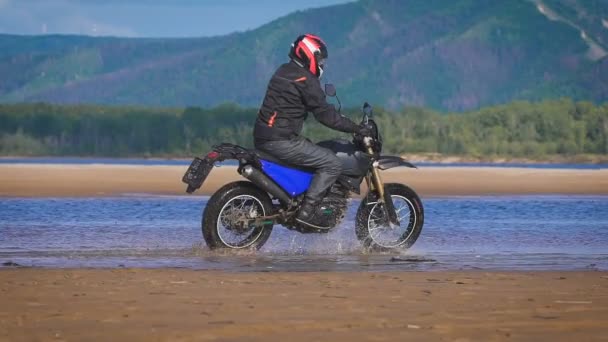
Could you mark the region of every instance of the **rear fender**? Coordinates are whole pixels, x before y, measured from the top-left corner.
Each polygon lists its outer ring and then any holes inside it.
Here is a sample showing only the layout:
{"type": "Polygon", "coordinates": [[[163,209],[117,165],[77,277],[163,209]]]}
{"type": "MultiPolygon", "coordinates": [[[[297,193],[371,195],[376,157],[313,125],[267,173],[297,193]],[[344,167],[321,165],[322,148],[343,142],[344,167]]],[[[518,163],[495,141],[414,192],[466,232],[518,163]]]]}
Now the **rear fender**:
{"type": "Polygon", "coordinates": [[[259,167],[259,162],[254,153],[240,146],[226,143],[212,147],[214,148],[203,158],[195,157],[188,169],[182,178],[182,182],[187,184],[186,193],[192,193],[201,187],[211,171],[215,163],[233,159],[239,161],[239,172],[241,172],[242,167],[247,164],[252,164],[259,167]]]}
{"type": "Polygon", "coordinates": [[[401,167],[417,168],[416,166],[404,159],[400,157],[396,156],[381,156],[377,159],[378,167],[381,170],[385,170],[396,167],[401,167]]]}
{"type": "Polygon", "coordinates": [[[213,157],[218,153],[212,150],[206,157],[202,158],[195,157],[186,172],[182,178],[182,182],[187,184],[186,192],[190,194],[200,188],[204,182],[211,171],[213,167],[215,161],[213,157]]]}
{"type": "Polygon", "coordinates": [[[213,146],[213,150],[206,156],[209,157],[213,154],[213,162],[220,162],[226,160],[237,160],[241,165],[248,164],[254,164],[259,167],[260,165],[256,156],[255,153],[247,149],[237,145],[226,143],[221,144],[213,146]]]}

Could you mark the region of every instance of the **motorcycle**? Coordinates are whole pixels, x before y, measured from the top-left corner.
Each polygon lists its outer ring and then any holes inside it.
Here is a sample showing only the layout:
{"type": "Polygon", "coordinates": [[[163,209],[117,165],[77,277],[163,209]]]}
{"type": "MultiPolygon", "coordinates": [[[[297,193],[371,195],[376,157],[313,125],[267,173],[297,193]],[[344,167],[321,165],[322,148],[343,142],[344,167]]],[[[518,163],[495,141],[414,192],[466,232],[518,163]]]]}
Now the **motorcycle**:
{"type": "MultiPolygon", "coordinates": [[[[187,184],[187,193],[192,193],[202,186],[215,164],[227,160],[238,160],[237,172],[248,181],[238,181],[224,185],[211,196],[204,210],[202,220],[202,231],[205,242],[211,249],[224,248],[234,249],[261,248],[270,236],[274,225],[279,224],[288,229],[304,233],[326,233],[338,226],[346,214],[350,193],[360,194],[363,180],[367,183],[368,192],[362,199],[356,214],[354,231],[366,250],[385,251],[408,248],[414,244],[421,232],[424,221],[424,210],[420,199],[414,190],[404,184],[392,183],[384,184],[379,171],[401,166],[416,168],[413,164],[399,157],[381,155],[382,139],[373,116],[372,107],[366,102],[363,107],[362,124],[370,128],[370,136],[353,135],[352,141],[338,139],[319,142],[318,145],[334,151],[343,164],[343,172],[327,192],[320,204],[319,227],[333,227],[329,229],[321,229],[299,223],[295,219],[315,171],[288,165],[274,157],[260,151],[247,149],[240,146],[226,143],[214,146],[206,156],[194,159],[181,180],[187,184]]],[[[337,98],[333,84],[325,84],[326,95],[337,98]]]]}

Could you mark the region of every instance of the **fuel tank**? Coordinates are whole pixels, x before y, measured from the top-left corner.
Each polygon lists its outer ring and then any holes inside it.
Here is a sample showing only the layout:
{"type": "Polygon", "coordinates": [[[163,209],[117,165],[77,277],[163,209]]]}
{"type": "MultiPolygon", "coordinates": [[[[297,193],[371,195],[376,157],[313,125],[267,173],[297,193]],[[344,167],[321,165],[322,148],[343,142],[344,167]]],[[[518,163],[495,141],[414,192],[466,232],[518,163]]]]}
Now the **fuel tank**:
{"type": "Polygon", "coordinates": [[[316,144],[322,147],[327,148],[335,152],[338,157],[342,162],[344,175],[360,177],[365,176],[371,164],[371,159],[369,155],[357,149],[353,143],[344,139],[336,139],[323,141],[316,144]]]}

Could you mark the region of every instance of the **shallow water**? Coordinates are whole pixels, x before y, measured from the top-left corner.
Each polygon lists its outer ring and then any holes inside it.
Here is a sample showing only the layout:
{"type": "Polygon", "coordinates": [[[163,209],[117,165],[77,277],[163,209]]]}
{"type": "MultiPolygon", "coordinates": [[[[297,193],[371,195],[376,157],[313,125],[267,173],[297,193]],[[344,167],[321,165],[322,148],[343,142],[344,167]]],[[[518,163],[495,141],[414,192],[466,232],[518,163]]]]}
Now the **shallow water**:
{"type": "Polygon", "coordinates": [[[365,254],[355,236],[353,219],[359,200],[351,200],[348,218],[334,231],[325,235],[304,235],[276,226],[266,245],[258,252],[225,253],[209,251],[204,244],[200,229],[201,214],[208,197],[198,196],[157,196],[134,194],[107,198],[0,198],[0,263],[9,261],[25,266],[60,267],[183,267],[197,269],[223,269],[233,271],[275,270],[292,271],[366,270],[373,271],[396,270],[494,269],[509,270],[608,270],[608,196],[562,196],[452,197],[423,199],[425,210],[425,224],[418,242],[407,252],[384,254],[365,254]]]}

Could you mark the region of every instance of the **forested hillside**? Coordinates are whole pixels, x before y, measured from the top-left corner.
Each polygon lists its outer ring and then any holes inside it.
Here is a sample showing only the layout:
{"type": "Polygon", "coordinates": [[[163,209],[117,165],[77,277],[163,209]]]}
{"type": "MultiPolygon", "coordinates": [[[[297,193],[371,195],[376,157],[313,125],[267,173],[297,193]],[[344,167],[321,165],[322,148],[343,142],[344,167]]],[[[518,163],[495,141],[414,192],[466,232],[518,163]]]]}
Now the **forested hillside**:
{"type": "Polygon", "coordinates": [[[519,99],[536,100],[564,97],[601,103],[608,100],[608,2],[603,0],[362,0],[356,2],[293,13],[252,31],[211,38],[159,39],[96,38],[81,36],[24,36],[0,35],[0,103],[30,102],[103,104],[188,107],[195,106],[207,107],[229,102],[248,107],[258,107],[269,78],[276,67],[287,59],[288,48],[293,38],[304,31],[321,34],[331,49],[327,79],[336,84],[347,106],[355,106],[366,100],[397,111],[404,106],[420,106],[442,111],[465,111],[519,99]]]}
{"type": "MultiPolygon", "coordinates": [[[[212,145],[224,142],[230,142],[250,147],[252,143],[252,126],[257,109],[226,105],[208,109],[193,107],[182,109],[159,109],[139,107],[77,106],[37,104],[0,105],[0,155],[65,155],[88,156],[191,156],[208,152],[212,145]]],[[[606,155],[608,151],[608,105],[598,106],[588,102],[575,102],[565,99],[537,102],[515,102],[464,113],[445,114],[418,107],[406,107],[398,112],[375,108],[376,118],[384,138],[385,153],[433,152],[451,155],[519,157],[541,158],[550,155],[572,156],[582,154],[606,155]]],[[[317,141],[339,135],[309,119],[305,125],[304,135],[317,141]]],[[[358,121],[361,116],[359,110],[351,109],[345,113],[358,121]]]]}

